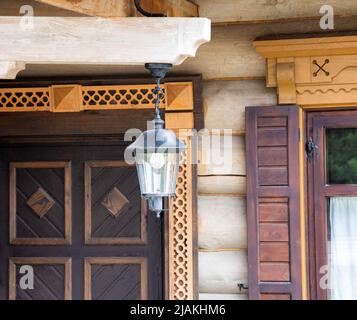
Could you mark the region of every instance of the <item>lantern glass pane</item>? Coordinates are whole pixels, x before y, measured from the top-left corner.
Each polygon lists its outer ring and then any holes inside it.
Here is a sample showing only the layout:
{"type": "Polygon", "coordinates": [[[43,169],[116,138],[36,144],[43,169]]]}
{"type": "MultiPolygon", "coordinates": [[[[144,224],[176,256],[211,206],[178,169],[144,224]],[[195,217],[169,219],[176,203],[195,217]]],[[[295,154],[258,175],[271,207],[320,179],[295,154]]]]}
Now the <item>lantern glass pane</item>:
{"type": "Polygon", "coordinates": [[[137,153],[136,160],[141,192],[143,196],[174,196],[176,192],[176,183],[178,174],[179,160],[179,153],[169,151],[162,153],[158,153],[147,151],[141,155],[137,153]]]}

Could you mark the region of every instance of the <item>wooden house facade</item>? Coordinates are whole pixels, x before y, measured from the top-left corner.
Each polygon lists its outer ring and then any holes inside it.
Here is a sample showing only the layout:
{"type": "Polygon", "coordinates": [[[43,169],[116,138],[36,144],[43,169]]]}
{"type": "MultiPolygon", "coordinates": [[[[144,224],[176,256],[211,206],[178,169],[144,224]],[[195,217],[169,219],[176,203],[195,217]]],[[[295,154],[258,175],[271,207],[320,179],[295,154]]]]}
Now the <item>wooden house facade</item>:
{"type": "Polygon", "coordinates": [[[335,280],[346,264],[353,267],[353,244],[342,246],[338,236],[353,243],[353,231],[342,231],[354,222],[352,215],[356,188],[354,138],[357,126],[356,104],[357,6],[354,0],[331,1],[327,8],[324,1],[292,0],[164,0],[140,1],[146,12],[165,14],[166,18],[143,17],[131,1],[85,0],[80,1],[58,0],[0,1],[0,42],[3,48],[0,53],[0,188],[7,199],[0,204],[0,273],[0,299],[143,299],[260,300],[342,299],[357,297],[357,289],[345,273],[344,279],[335,280]],[[167,127],[178,133],[182,129],[192,132],[201,130],[199,137],[220,141],[211,148],[198,149],[196,163],[191,163],[197,147],[191,134],[184,138],[188,149],[180,166],[176,197],[167,204],[168,212],[162,221],[156,221],[141,198],[135,168],[124,163],[125,133],[130,127],[144,130],[152,112],[154,83],[134,60],[144,59],[145,55],[164,60],[170,58],[175,65],[163,84],[164,94],[161,105],[167,127]],[[41,280],[37,289],[27,292],[20,287],[22,265],[30,265],[41,280]],[[31,7],[35,16],[34,24],[40,41],[34,46],[30,37],[14,31],[13,38],[6,38],[16,23],[31,24],[31,7]],[[180,23],[178,17],[202,19],[194,25],[180,23]],[[125,47],[137,41],[136,55],[125,54],[125,47]],[[166,43],[167,51],[159,40],[150,45],[150,32],[166,43]],[[48,41],[58,41],[58,48],[48,51],[48,41]],[[218,163],[211,159],[217,154],[230,160],[218,163]],[[170,38],[173,34],[182,41],[176,48],[170,38]],[[127,29],[131,32],[132,41],[124,39],[127,29]],[[334,223],[337,213],[346,218],[334,223]],[[228,146],[223,143],[227,135],[230,139],[228,146]],[[185,37],[197,40],[193,45],[185,37]],[[90,42],[100,44],[92,49],[90,42]]]}

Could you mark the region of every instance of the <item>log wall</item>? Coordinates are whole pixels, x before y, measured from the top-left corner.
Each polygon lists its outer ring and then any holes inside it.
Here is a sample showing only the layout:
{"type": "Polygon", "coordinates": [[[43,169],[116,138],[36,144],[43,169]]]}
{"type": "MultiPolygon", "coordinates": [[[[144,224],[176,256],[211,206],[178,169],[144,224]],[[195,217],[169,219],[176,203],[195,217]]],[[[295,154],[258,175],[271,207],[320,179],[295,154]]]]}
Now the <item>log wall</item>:
{"type": "MultiPolygon", "coordinates": [[[[244,0],[197,0],[200,7],[200,15],[213,18],[212,42],[201,47],[196,58],[189,60],[175,70],[179,73],[200,73],[204,76],[203,91],[205,118],[205,127],[210,130],[217,129],[231,129],[233,134],[232,144],[227,151],[222,146],[210,153],[203,148],[200,154],[201,162],[198,167],[198,206],[199,280],[200,300],[211,300],[230,299],[237,300],[247,299],[247,289],[240,290],[238,284],[247,285],[247,231],[246,208],[245,129],[245,106],[277,105],[276,88],[266,88],[265,79],[265,60],[255,53],[252,43],[255,38],[272,34],[294,34],[316,32],[321,32],[319,24],[319,9],[323,1],[288,0],[278,1],[252,1],[257,4],[248,6],[244,0]],[[218,153],[224,155],[225,151],[233,155],[232,164],[207,164],[207,159],[218,153]]],[[[357,20],[350,16],[357,13],[357,4],[353,1],[339,1],[331,1],[338,15],[344,15],[344,18],[337,17],[335,21],[335,31],[357,30],[357,20]]]]}

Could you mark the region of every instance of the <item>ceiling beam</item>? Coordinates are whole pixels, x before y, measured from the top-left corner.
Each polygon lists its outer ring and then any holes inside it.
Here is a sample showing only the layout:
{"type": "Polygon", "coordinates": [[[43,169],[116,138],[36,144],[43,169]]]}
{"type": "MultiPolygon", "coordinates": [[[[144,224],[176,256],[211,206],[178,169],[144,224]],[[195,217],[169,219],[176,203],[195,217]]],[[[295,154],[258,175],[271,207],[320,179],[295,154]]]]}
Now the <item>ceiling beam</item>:
{"type": "MultiPolygon", "coordinates": [[[[91,16],[111,18],[118,17],[141,16],[141,14],[135,9],[134,0],[81,0],[77,1],[71,0],[36,0],[37,2],[47,4],[59,8],[91,16]]],[[[198,6],[195,4],[187,0],[142,0],[141,5],[147,12],[159,12],[171,17],[198,17],[198,6]]]]}
{"type": "Polygon", "coordinates": [[[322,16],[320,10],[322,6],[328,4],[333,8],[335,17],[342,16],[344,17],[357,15],[357,8],[355,0],[331,0],[327,1],[323,0],[273,0],[250,0],[248,6],[246,0],[195,0],[199,7],[199,16],[206,17],[212,20],[213,25],[240,24],[248,24],[280,22],[314,20],[319,20],[322,16]]]}
{"type": "Polygon", "coordinates": [[[148,62],[180,64],[188,57],[194,57],[198,48],[203,44],[210,41],[211,31],[210,21],[205,18],[131,18],[105,19],[90,17],[33,17],[33,26],[23,26],[21,17],[0,17],[0,73],[0,78],[11,79],[15,77],[18,71],[24,68],[26,64],[62,64],[123,65],[136,65],[143,66],[148,62]]]}
{"type": "Polygon", "coordinates": [[[78,1],[68,0],[36,0],[37,2],[47,4],[59,8],[64,9],[83,14],[91,16],[104,17],[126,17],[130,16],[131,8],[130,4],[131,0],[82,0],[78,1]]]}

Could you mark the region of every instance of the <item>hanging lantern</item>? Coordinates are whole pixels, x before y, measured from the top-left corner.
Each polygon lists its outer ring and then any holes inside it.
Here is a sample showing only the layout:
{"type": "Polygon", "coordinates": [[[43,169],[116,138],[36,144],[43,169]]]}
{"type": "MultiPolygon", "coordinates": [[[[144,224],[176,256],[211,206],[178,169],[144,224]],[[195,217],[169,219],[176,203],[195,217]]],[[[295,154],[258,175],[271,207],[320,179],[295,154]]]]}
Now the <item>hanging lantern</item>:
{"type": "Polygon", "coordinates": [[[135,159],[141,192],[142,196],[148,199],[149,209],[156,213],[157,217],[160,217],[161,213],[164,209],[164,198],[174,197],[176,192],[176,187],[180,158],[182,152],[186,149],[186,145],[178,139],[173,131],[164,129],[164,122],[161,118],[159,108],[161,88],[160,87],[160,81],[165,75],[171,65],[167,64],[147,64],[145,68],[149,69],[157,81],[157,86],[154,91],[156,95],[155,102],[155,117],[152,123],[153,129],[144,132],[126,149],[133,154],[135,159]]]}

